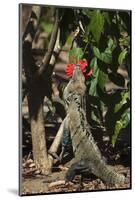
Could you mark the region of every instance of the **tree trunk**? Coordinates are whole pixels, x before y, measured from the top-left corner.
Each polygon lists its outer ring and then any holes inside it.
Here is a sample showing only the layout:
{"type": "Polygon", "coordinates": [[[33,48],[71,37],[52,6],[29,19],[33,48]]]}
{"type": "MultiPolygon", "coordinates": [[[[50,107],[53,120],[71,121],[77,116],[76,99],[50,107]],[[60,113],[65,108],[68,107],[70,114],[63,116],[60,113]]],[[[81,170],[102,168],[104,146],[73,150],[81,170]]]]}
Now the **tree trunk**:
{"type": "Polygon", "coordinates": [[[28,97],[29,111],[30,117],[31,131],[32,137],[33,155],[34,161],[38,169],[40,169],[42,173],[46,175],[50,173],[51,169],[49,164],[47,151],[46,142],[44,122],[43,109],[43,102],[44,98],[43,94],[41,97],[42,92],[39,92],[40,88],[34,88],[33,91],[30,92],[28,97]]]}
{"type": "Polygon", "coordinates": [[[51,97],[51,79],[50,77],[53,71],[54,66],[56,59],[55,57],[50,63],[50,60],[53,54],[54,49],[55,50],[58,56],[59,50],[60,52],[59,41],[60,33],[58,33],[59,27],[59,17],[58,8],[56,11],[55,21],[53,30],[51,36],[50,41],[48,46],[48,50],[45,55],[41,66],[39,70],[37,70],[37,66],[36,65],[35,60],[32,54],[32,43],[38,28],[38,22],[40,17],[41,11],[41,7],[37,6],[33,6],[31,16],[26,28],[26,29],[23,35],[23,40],[22,44],[23,48],[23,65],[25,70],[25,74],[27,83],[27,87],[28,103],[29,113],[31,128],[33,152],[33,155],[34,161],[38,169],[39,168],[42,172],[42,174],[49,174],[51,171],[51,167],[52,167],[49,162],[47,149],[46,142],[45,128],[44,126],[43,105],[44,97],[45,95],[51,97]],[[50,70],[49,62],[52,66],[50,70]],[[48,67],[49,69],[46,68],[48,67]]]}

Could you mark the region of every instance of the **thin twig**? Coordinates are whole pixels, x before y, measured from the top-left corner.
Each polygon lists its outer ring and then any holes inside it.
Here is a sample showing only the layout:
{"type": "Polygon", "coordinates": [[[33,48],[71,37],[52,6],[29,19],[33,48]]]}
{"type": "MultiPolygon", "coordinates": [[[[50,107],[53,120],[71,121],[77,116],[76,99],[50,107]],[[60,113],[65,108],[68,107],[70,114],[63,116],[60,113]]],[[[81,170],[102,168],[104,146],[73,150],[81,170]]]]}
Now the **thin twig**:
{"type": "Polygon", "coordinates": [[[32,6],[32,8],[31,15],[25,30],[23,36],[23,41],[27,41],[26,40],[32,43],[33,40],[36,32],[37,30],[39,20],[41,13],[41,6],[32,6]]]}
{"type": "MultiPolygon", "coordinates": [[[[25,72],[26,79],[27,83],[31,81],[31,78],[36,71],[37,66],[36,65],[35,60],[32,54],[32,43],[34,39],[36,32],[38,28],[38,25],[41,12],[41,6],[33,6],[32,8],[31,15],[30,17],[27,25],[22,39],[23,41],[22,45],[23,51],[23,64],[25,72]]],[[[25,92],[24,93],[25,95],[25,92]]]]}
{"type": "MultiPolygon", "coordinates": [[[[50,65],[49,69],[48,69],[50,73],[48,73],[49,78],[50,77],[53,71],[57,58],[61,50],[60,39],[60,30],[58,27],[58,32],[56,36],[57,36],[53,52],[52,52],[50,61],[49,65],[50,65]]],[[[31,81],[31,86],[32,88],[32,84],[39,78],[37,72],[33,78],[32,83],[31,81]]],[[[25,96],[27,94],[26,87],[24,92],[25,96]]],[[[26,79],[25,81],[25,85],[27,85],[26,79]]],[[[30,88],[30,84],[29,82],[29,86],[30,88]]],[[[47,53],[46,51],[46,53],[45,56],[47,53]]],[[[49,52],[49,49],[48,50],[49,52]]],[[[43,74],[43,71],[42,72],[43,74]]]]}
{"type": "Polygon", "coordinates": [[[60,21],[59,18],[59,12],[57,8],[56,12],[55,21],[53,31],[51,35],[50,42],[49,41],[48,51],[47,51],[43,60],[42,65],[41,65],[39,70],[38,73],[39,76],[43,74],[46,69],[46,68],[49,64],[51,57],[53,53],[57,37],[58,32],[59,22],[60,21]]]}

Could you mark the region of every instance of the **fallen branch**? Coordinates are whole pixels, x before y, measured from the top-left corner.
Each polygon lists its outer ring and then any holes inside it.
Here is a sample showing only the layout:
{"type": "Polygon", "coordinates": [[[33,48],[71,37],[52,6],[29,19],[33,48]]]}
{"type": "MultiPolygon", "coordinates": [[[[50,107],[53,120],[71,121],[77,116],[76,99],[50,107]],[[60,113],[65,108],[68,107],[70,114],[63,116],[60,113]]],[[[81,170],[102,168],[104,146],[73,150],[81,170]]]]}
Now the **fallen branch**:
{"type": "Polygon", "coordinates": [[[57,152],[57,150],[60,144],[61,140],[63,136],[63,132],[64,128],[65,119],[64,119],[60,126],[60,127],[53,142],[49,150],[52,152],[57,152]]]}
{"type": "Polygon", "coordinates": [[[61,185],[65,185],[66,183],[66,181],[64,180],[60,180],[58,181],[57,181],[50,183],[48,187],[50,188],[53,187],[61,185]]]}
{"type": "MultiPolygon", "coordinates": [[[[56,154],[61,142],[63,136],[64,128],[65,119],[64,118],[63,122],[62,122],[60,127],[52,144],[48,152],[50,152],[50,154],[54,154],[52,155],[56,154]]],[[[49,163],[50,161],[50,166],[52,166],[54,161],[54,158],[50,155],[48,155],[49,163]]]]}

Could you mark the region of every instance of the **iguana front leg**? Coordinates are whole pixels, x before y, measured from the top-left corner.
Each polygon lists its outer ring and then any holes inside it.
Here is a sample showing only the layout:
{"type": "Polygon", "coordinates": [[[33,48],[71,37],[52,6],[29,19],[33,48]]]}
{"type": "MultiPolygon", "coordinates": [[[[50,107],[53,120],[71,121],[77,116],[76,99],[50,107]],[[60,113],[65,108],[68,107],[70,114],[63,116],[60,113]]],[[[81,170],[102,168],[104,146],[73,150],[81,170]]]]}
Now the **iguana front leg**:
{"type": "Polygon", "coordinates": [[[88,162],[84,160],[80,160],[82,161],[74,162],[76,163],[72,164],[67,173],[65,179],[66,182],[72,181],[74,179],[75,175],[80,174],[86,173],[90,173],[89,165],[87,164],[88,162]]]}
{"type": "Polygon", "coordinates": [[[71,152],[71,155],[73,150],[72,149],[72,144],[70,136],[69,121],[69,116],[67,115],[66,119],[65,117],[64,126],[64,130],[62,142],[62,150],[59,157],[60,157],[60,161],[62,161],[63,158],[65,153],[67,152],[71,152]]]}

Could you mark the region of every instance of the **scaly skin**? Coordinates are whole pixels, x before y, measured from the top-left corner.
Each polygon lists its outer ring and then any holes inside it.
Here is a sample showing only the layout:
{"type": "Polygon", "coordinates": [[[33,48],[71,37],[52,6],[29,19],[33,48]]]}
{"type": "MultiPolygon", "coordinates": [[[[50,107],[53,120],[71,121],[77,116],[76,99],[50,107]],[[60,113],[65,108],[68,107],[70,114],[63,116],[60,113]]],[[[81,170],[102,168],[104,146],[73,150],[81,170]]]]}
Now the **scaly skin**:
{"type": "Polygon", "coordinates": [[[122,175],[117,173],[111,167],[107,165],[102,157],[101,153],[94,140],[91,133],[90,128],[87,121],[86,116],[85,110],[83,108],[84,97],[86,89],[85,83],[85,79],[79,66],[76,66],[73,73],[72,77],[64,91],[64,98],[66,103],[67,109],[67,121],[69,125],[71,139],[75,158],[74,159],[74,163],[69,170],[66,176],[66,181],[71,181],[74,177],[77,172],[86,172],[91,173],[100,178],[104,181],[108,183],[115,184],[120,184],[124,183],[125,179],[126,178],[122,175]]]}

